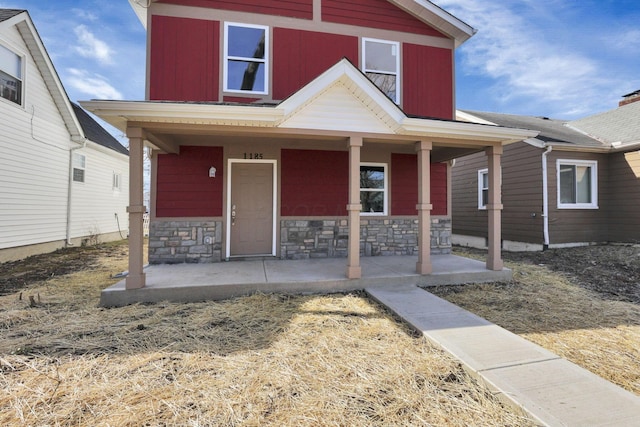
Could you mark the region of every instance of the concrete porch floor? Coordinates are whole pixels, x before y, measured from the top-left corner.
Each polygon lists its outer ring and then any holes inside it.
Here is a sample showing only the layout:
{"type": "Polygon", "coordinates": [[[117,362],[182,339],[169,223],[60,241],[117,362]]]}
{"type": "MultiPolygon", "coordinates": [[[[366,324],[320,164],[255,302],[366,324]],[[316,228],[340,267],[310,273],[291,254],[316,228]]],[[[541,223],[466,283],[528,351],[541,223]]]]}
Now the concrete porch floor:
{"type": "Polygon", "coordinates": [[[432,255],[433,274],[425,275],[416,274],[417,256],[361,257],[362,279],[347,279],[345,275],[347,260],[343,258],[296,260],[249,260],[202,264],[151,265],[145,268],[146,285],[143,289],[126,290],[124,280],[102,291],[100,305],[108,307],[144,302],[157,302],[166,300],[180,302],[225,299],[258,292],[269,293],[275,292],[292,293],[325,293],[358,290],[373,286],[386,285],[410,285],[427,286],[500,281],[509,281],[512,276],[511,270],[493,271],[487,270],[484,262],[453,255],[432,255]]]}

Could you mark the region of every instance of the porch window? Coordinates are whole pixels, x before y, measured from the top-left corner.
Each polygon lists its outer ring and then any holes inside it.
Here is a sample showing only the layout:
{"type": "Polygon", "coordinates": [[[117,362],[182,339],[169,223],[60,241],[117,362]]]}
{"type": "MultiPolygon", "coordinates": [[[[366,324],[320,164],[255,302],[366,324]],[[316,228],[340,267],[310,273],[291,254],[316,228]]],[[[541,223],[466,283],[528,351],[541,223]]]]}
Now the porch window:
{"type": "Polygon", "coordinates": [[[257,94],[267,94],[268,88],[269,28],[265,26],[231,23],[226,22],[224,27],[225,31],[224,62],[224,91],[257,94]]]}
{"type": "Polygon", "coordinates": [[[73,153],[73,181],[78,182],[85,182],[85,175],[86,157],[81,154],[73,153]]]}
{"type": "Polygon", "coordinates": [[[22,81],[23,69],[22,64],[23,62],[22,57],[12,51],[1,45],[0,46],[0,97],[1,97],[22,106],[22,81]]]}
{"type": "Polygon", "coordinates": [[[488,169],[483,169],[478,171],[478,209],[483,210],[487,209],[489,186],[488,169]]]}
{"type": "Polygon", "coordinates": [[[370,80],[388,96],[392,100],[399,105],[400,102],[400,84],[399,71],[400,67],[399,48],[399,43],[395,42],[373,39],[363,38],[362,45],[364,72],[370,80]]]}
{"type": "Polygon", "coordinates": [[[362,207],[362,215],[387,215],[387,165],[378,163],[362,163],[360,167],[360,200],[362,207]]]}
{"type": "Polygon", "coordinates": [[[557,159],[558,204],[558,208],[581,209],[597,209],[597,161],[565,160],[557,159]]]}

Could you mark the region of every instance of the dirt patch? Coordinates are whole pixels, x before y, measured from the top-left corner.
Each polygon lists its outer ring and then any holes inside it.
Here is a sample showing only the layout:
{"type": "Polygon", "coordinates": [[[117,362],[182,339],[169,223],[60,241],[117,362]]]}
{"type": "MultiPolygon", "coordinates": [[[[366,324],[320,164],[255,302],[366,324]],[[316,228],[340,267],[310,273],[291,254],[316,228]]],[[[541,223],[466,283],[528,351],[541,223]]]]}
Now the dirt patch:
{"type": "MultiPolygon", "coordinates": [[[[632,302],[640,305],[640,245],[600,245],[570,248],[555,249],[539,252],[503,252],[503,259],[507,262],[522,263],[532,265],[545,266],[551,270],[560,273],[582,288],[594,291],[608,299],[632,302]]],[[[456,252],[484,256],[485,251],[457,247],[456,252]]]]}
{"type": "Polygon", "coordinates": [[[22,290],[35,283],[85,270],[90,270],[96,267],[102,258],[121,257],[126,255],[126,246],[120,242],[116,243],[101,244],[96,246],[64,248],[51,253],[32,256],[22,260],[4,263],[0,263],[0,296],[14,293],[22,290]]]}

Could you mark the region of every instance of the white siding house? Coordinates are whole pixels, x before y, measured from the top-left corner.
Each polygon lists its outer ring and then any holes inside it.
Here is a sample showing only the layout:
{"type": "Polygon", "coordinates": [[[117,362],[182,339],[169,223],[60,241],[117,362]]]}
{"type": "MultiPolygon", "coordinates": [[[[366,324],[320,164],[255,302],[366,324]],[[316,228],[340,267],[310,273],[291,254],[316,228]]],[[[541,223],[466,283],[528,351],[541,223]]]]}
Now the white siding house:
{"type": "Polygon", "coordinates": [[[128,151],[78,106],[70,102],[27,11],[0,8],[0,263],[54,250],[69,245],[126,238],[128,230],[126,207],[128,198],[128,151]]]}

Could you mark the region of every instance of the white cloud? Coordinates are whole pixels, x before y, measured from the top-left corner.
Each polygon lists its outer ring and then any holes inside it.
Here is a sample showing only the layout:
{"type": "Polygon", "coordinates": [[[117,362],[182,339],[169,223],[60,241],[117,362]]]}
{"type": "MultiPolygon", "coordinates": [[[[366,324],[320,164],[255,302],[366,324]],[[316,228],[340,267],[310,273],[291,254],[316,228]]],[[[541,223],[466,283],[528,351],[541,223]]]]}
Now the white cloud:
{"type": "Polygon", "coordinates": [[[70,10],[75,14],[75,15],[84,20],[93,22],[98,20],[98,17],[93,13],[89,11],[82,9],[74,8],[70,10]]]}
{"type": "Polygon", "coordinates": [[[111,64],[113,52],[112,51],[108,44],[96,38],[85,25],[79,25],[74,29],[79,45],[74,48],[80,55],[84,57],[96,59],[103,64],[111,64]]]}
{"type": "Polygon", "coordinates": [[[579,45],[571,43],[571,39],[562,39],[563,23],[553,21],[550,9],[541,8],[534,3],[485,0],[441,0],[438,4],[477,29],[478,33],[462,46],[463,62],[457,67],[466,74],[476,74],[491,78],[496,81],[491,94],[503,103],[519,101],[518,103],[545,104],[549,110],[547,114],[581,115],[606,108],[602,101],[611,95],[612,80],[594,56],[579,45]],[[557,23],[561,24],[557,27],[545,27],[557,23]]]}
{"type": "Polygon", "coordinates": [[[106,78],[100,75],[91,73],[87,71],[74,68],[67,69],[69,75],[65,83],[80,92],[89,95],[90,98],[95,99],[122,99],[122,94],[112,86],[108,82],[106,78]]]}

